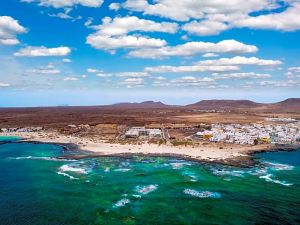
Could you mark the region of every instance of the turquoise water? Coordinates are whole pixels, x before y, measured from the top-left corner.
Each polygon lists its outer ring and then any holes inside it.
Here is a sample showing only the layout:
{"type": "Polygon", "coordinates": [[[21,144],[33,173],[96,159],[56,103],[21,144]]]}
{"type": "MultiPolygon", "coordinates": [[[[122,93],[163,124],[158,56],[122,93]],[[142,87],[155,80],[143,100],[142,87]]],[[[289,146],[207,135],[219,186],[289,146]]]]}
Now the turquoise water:
{"type": "Polygon", "coordinates": [[[300,151],[290,152],[265,153],[257,155],[262,165],[249,169],[234,168],[217,165],[207,165],[181,160],[166,158],[150,158],[136,157],[128,159],[114,157],[86,159],[76,161],[58,160],[54,157],[64,154],[64,150],[58,146],[45,144],[15,143],[16,139],[10,139],[11,143],[5,143],[6,139],[0,138],[0,225],[45,225],[132,224],[274,224],[300,224],[300,151]]]}

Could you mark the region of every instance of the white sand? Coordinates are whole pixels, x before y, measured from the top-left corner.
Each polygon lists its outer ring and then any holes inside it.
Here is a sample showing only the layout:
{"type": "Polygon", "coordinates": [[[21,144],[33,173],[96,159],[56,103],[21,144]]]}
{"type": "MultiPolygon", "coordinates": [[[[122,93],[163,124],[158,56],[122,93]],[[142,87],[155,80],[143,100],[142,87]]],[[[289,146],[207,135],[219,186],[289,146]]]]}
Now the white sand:
{"type": "Polygon", "coordinates": [[[72,136],[64,136],[60,134],[48,132],[27,133],[25,132],[15,132],[17,133],[0,134],[0,136],[6,135],[7,136],[18,136],[24,138],[29,141],[35,141],[49,143],[72,143],[78,145],[80,149],[93,152],[99,154],[103,155],[134,154],[139,154],[166,155],[175,155],[187,157],[194,159],[210,161],[219,160],[225,160],[230,158],[234,158],[238,156],[245,156],[248,152],[260,150],[263,146],[253,146],[231,145],[224,145],[222,150],[219,148],[220,144],[216,146],[215,144],[211,144],[203,146],[196,147],[188,146],[175,146],[163,144],[164,145],[148,144],[147,143],[140,145],[124,144],[114,144],[106,143],[101,140],[95,141],[97,142],[92,141],[88,138],[80,138],[72,136]]]}

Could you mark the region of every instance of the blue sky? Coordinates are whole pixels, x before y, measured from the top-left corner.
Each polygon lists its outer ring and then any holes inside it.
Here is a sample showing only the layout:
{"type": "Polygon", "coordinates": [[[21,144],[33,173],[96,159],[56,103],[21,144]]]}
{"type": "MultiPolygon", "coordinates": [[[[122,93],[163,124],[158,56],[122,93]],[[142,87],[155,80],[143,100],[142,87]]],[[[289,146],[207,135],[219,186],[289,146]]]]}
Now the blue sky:
{"type": "Polygon", "coordinates": [[[119,1],[97,0],[11,0],[0,3],[0,106],[90,105],[149,100],[157,100],[173,104],[185,104],[204,99],[249,99],[261,102],[270,102],[282,100],[289,97],[300,97],[300,0],[279,1],[275,0],[250,0],[246,2],[242,0],[223,1],[219,0],[204,1],[182,0],[175,3],[173,0],[127,0],[119,1]]]}

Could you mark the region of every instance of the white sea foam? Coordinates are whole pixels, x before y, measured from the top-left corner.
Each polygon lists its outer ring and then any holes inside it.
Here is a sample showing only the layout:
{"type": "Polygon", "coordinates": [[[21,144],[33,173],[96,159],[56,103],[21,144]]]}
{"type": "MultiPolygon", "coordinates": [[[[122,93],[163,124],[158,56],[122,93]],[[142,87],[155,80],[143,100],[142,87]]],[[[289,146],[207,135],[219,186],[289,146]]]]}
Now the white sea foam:
{"type": "Polygon", "coordinates": [[[265,161],[264,164],[270,167],[271,169],[279,171],[280,170],[293,170],[294,168],[295,167],[290,165],[277,163],[271,162],[269,162],[265,161]]]}
{"type": "Polygon", "coordinates": [[[66,159],[62,159],[51,157],[39,157],[29,156],[26,156],[22,157],[16,157],[12,159],[22,160],[23,158],[23,160],[26,159],[39,160],[54,161],[75,161],[77,160],[66,159]]]}
{"type": "Polygon", "coordinates": [[[120,200],[113,205],[113,208],[117,208],[122,207],[130,203],[130,200],[128,198],[124,198],[120,200]]]}
{"type": "Polygon", "coordinates": [[[110,172],[110,168],[108,167],[106,167],[104,171],[105,172],[110,172]]]}
{"type": "Polygon", "coordinates": [[[238,170],[229,170],[221,169],[223,170],[217,169],[213,169],[212,173],[215,175],[220,176],[228,176],[243,177],[245,172],[246,171],[238,170]]]}
{"type": "Polygon", "coordinates": [[[126,168],[118,168],[120,169],[116,169],[113,171],[120,172],[127,172],[131,170],[132,169],[126,168]]]}
{"type": "Polygon", "coordinates": [[[173,169],[180,169],[184,167],[184,166],[188,166],[192,164],[185,162],[174,162],[169,164],[171,165],[173,169]]]}
{"type": "Polygon", "coordinates": [[[203,191],[199,191],[192,189],[184,189],[183,193],[190,195],[194,197],[201,198],[220,198],[221,196],[222,195],[217,192],[203,191]]]}
{"type": "Polygon", "coordinates": [[[189,177],[191,182],[195,182],[198,181],[198,177],[196,176],[197,175],[192,172],[188,172],[186,171],[181,174],[184,176],[185,176],[189,177]]]}
{"type": "Polygon", "coordinates": [[[76,178],[66,173],[62,172],[58,171],[60,172],[57,172],[57,174],[62,175],[68,177],[72,180],[77,180],[80,178],[76,178]]]}
{"type": "Polygon", "coordinates": [[[151,184],[153,185],[141,186],[136,186],[135,191],[143,195],[146,195],[150,193],[151,192],[152,192],[157,189],[158,185],[154,184],[156,185],[151,184]]]}
{"type": "Polygon", "coordinates": [[[73,167],[69,165],[64,165],[60,167],[59,170],[63,172],[71,172],[81,174],[86,174],[89,172],[85,171],[87,170],[83,168],[79,168],[73,167]]]}
{"type": "Polygon", "coordinates": [[[265,174],[267,175],[259,176],[260,179],[264,179],[265,181],[274,183],[286,186],[291,186],[294,184],[290,183],[285,182],[287,181],[282,181],[272,178],[275,176],[272,174],[265,174]]]}

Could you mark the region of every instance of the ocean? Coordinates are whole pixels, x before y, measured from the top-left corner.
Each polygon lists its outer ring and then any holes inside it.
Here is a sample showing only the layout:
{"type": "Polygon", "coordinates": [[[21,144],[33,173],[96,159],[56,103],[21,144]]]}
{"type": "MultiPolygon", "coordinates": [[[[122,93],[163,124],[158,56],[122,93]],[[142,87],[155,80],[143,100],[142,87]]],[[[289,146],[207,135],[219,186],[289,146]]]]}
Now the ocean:
{"type": "Polygon", "coordinates": [[[300,151],[286,152],[260,153],[256,155],[259,165],[252,168],[242,168],[226,166],[215,164],[205,164],[172,158],[156,157],[134,157],[130,158],[108,157],[73,160],[59,160],[55,158],[66,153],[64,149],[60,146],[48,144],[18,143],[18,138],[2,138],[0,140],[0,225],[81,225],[98,224],[113,225],[140,224],[144,225],[173,224],[183,225],[202,224],[300,224],[300,151]]]}

